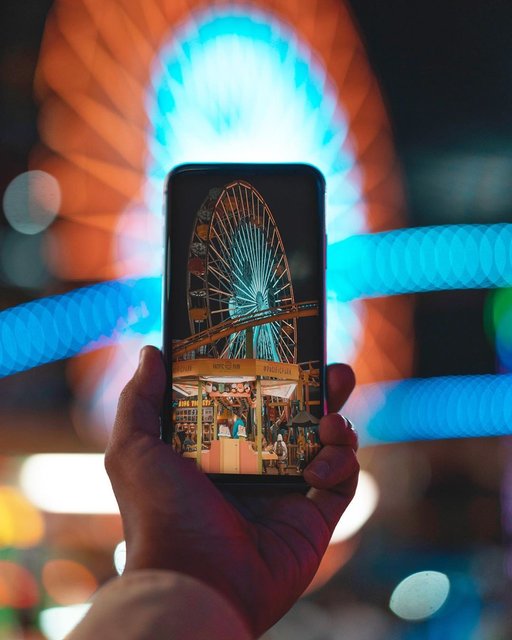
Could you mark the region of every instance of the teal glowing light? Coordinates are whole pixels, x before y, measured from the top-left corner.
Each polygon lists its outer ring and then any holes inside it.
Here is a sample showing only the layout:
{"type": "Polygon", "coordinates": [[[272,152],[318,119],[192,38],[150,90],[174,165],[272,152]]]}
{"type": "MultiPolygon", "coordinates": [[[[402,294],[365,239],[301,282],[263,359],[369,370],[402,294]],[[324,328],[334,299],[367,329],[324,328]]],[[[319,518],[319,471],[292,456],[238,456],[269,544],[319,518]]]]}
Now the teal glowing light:
{"type": "Polygon", "coordinates": [[[366,229],[364,214],[356,205],[361,199],[359,180],[343,105],[337,103],[336,92],[320,62],[314,58],[308,46],[299,41],[296,34],[273,16],[253,9],[230,7],[221,9],[210,9],[192,17],[182,30],[173,34],[172,42],[159,52],[152,76],[152,91],[148,92],[147,113],[153,129],[148,138],[149,158],[146,172],[149,180],[146,202],[150,211],[160,214],[163,184],[166,175],[173,166],[188,162],[304,162],[314,165],[324,174],[327,184],[327,230],[333,242],[366,229]]]}
{"type": "Polygon", "coordinates": [[[358,427],[363,444],[450,438],[496,436],[512,434],[512,373],[501,375],[452,376],[423,379],[412,379],[394,382],[361,385],[346,407],[346,412],[358,427]]]}
{"type": "MultiPolygon", "coordinates": [[[[155,62],[146,108],[152,128],[148,132],[147,188],[145,194],[146,209],[159,217],[166,174],[176,165],[191,162],[302,162],[316,166],[326,178],[326,229],[331,243],[367,230],[361,187],[362,181],[355,158],[353,144],[343,105],[338,102],[338,94],[321,62],[293,30],[272,15],[246,6],[231,6],[202,11],[192,16],[182,29],[172,34],[172,41],[160,50],[155,62]]],[[[328,340],[337,358],[350,359],[362,328],[359,305],[338,301],[329,290],[327,298],[328,340]],[[340,317],[349,318],[351,322],[339,322],[340,317]]],[[[265,337],[269,328],[256,330],[265,337]]]]}
{"type": "Polygon", "coordinates": [[[496,224],[492,225],[458,225],[401,229],[394,231],[354,236],[329,246],[327,283],[328,289],[334,290],[339,300],[343,300],[427,291],[502,287],[512,284],[512,224],[496,224]]]}
{"type": "Polygon", "coordinates": [[[17,306],[0,312],[0,377],[2,377],[46,363],[75,355],[86,350],[105,346],[128,332],[146,333],[160,321],[161,282],[160,278],[146,278],[135,281],[113,281],[79,289],[66,294],[45,298],[17,306]]]}
{"type": "MultiPolygon", "coordinates": [[[[334,302],[376,296],[447,289],[490,288],[512,284],[512,225],[462,225],[409,229],[352,237],[328,247],[327,291],[334,292],[334,302]]],[[[0,313],[0,376],[78,353],[84,349],[101,346],[106,336],[119,335],[119,328],[130,326],[132,331],[144,334],[157,330],[161,323],[159,296],[162,279],[155,277],[131,282],[105,283],[60,296],[36,301],[0,313]],[[146,321],[133,324],[128,317],[130,309],[145,309],[146,321]],[[130,291],[130,301],[117,306],[124,298],[124,291],[130,291]]],[[[495,326],[497,346],[501,360],[508,369],[512,363],[512,317],[509,310],[510,295],[502,293],[497,307],[495,326]]],[[[329,318],[331,330],[328,341],[328,358],[340,353],[336,343],[340,328],[329,318]]],[[[350,325],[355,321],[345,311],[351,308],[338,303],[334,320],[342,318],[345,331],[351,331],[350,325]]]]}

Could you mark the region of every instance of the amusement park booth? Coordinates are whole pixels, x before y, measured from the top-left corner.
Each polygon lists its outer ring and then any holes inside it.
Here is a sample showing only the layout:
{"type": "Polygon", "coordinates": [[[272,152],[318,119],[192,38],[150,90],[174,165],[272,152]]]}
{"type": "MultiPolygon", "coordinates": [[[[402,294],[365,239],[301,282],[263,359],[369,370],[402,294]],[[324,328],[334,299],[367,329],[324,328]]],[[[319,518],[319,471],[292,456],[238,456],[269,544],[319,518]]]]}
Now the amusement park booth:
{"type": "Polygon", "coordinates": [[[263,470],[263,460],[276,460],[276,454],[263,451],[262,442],[263,426],[262,422],[263,406],[262,397],[269,396],[289,400],[296,389],[300,379],[300,367],[296,364],[283,363],[257,359],[223,359],[205,358],[177,361],[173,362],[173,390],[183,397],[197,397],[197,450],[188,452],[183,456],[196,458],[197,464],[207,473],[261,474],[263,470]],[[224,401],[228,402],[234,398],[245,398],[254,403],[255,415],[255,441],[249,441],[244,438],[235,439],[223,437],[217,439],[217,404],[224,401]],[[204,396],[213,401],[213,436],[210,449],[203,449],[203,410],[204,396]],[[229,388],[221,393],[218,390],[221,384],[229,388]]]}

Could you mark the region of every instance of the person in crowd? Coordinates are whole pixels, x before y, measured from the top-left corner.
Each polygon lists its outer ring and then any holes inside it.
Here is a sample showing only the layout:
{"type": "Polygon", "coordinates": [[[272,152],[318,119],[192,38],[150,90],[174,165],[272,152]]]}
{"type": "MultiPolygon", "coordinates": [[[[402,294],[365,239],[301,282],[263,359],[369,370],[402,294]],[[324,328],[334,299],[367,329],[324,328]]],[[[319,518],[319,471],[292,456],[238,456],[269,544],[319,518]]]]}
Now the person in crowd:
{"type": "Polygon", "coordinates": [[[297,465],[296,467],[297,473],[301,474],[304,470],[306,465],[306,455],[304,443],[300,442],[297,446],[297,465]]]}
{"type": "Polygon", "coordinates": [[[302,594],[314,576],[337,523],[353,497],[356,488],[359,468],[356,457],[357,436],[350,422],[337,413],[354,387],[354,376],[349,366],[332,364],[327,370],[328,412],[320,421],[321,451],[304,471],[304,478],[311,488],[305,493],[273,494],[267,490],[256,499],[253,492],[224,493],[201,471],[160,439],[160,413],[167,381],[161,353],[152,346],[142,349],[139,367],[121,394],[113,432],[106,452],[105,463],[121,511],[127,552],[125,573],[103,586],[94,596],[92,608],[66,640],[90,640],[94,638],[113,640],[217,640],[252,640],[259,637],[282,617],[302,594]]]}
{"type": "Polygon", "coordinates": [[[235,413],[236,417],[234,422],[233,431],[233,438],[237,439],[240,437],[246,437],[246,430],[245,423],[241,416],[235,413]]]}
{"type": "Polygon", "coordinates": [[[185,452],[189,452],[195,449],[195,443],[194,441],[190,430],[187,430],[183,444],[183,451],[185,452]]]}

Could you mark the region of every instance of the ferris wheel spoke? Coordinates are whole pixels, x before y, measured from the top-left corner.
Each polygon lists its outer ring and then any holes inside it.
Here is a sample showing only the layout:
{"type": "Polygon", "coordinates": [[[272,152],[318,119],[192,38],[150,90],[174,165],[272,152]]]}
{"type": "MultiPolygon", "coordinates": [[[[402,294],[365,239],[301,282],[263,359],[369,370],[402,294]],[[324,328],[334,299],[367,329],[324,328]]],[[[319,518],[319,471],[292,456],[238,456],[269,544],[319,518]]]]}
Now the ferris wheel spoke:
{"type": "Polygon", "coordinates": [[[252,286],[247,284],[243,278],[239,276],[237,276],[238,280],[237,285],[238,286],[249,296],[249,300],[254,301],[255,301],[255,293],[252,286]]]}
{"type": "Polygon", "coordinates": [[[246,333],[244,330],[243,332],[239,332],[237,335],[238,339],[238,345],[234,356],[235,358],[242,357],[245,355],[246,345],[246,333]]]}
{"type": "Polygon", "coordinates": [[[280,258],[276,264],[273,268],[275,276],[272,284],[275,285],[279,280],[279,279],[287,273],[287,269],[283,269],[283,270],[280,275],[277,274],[277,270],[278,270],[282,263],[284,258],[284,254],[281,254],[280,258]]]}
{"type": "Polygon", "coordinates": [[[244,225],[244,230],[246,237],[246,248],[247,246],[246,257],[251,265],[252,273],[252,283],[256,293],[257,282],[256,281],[257,270],[256,259],[256,248],[254,234],[251,234],[250,229],[252,228],[248,225],[244,225]]]}
{"type": "MultiPolygon", "coordinates": [[[[252,253],[251,240],[248,230],[248,226],[244,225],[241,225],[238,237],[239,237],[242,250],[240,253],[240,257],[248,259],[250,265],[252,273],[254,273],[254,261],[252,253]]],[[[254,278],[251,277],[251,286],[253,283],[254,278]]],[[[242,266],[243,265],[239,265],[240,270],[242,271],[242,266]]],[[[246,275],[242,272],[242,276],[246,275]]]]}
{"type": "Polygon", "coordinates": [[[232,286],[232,283],[226,276],[223,272],[218,270],[216,266],[215,262],[210,262],[209,266],[209,270],[220,280],[223,280],[227,285],[232,286]]]}
{"type": "MultiPolygon", "coordinates": [[[[233,234],[236,230],[236,218],[240,219],[241,214],[240,211],[241,207],[239,205],[239,200],[236,193],[236,188],[232,186],[231,191],[231,196],[230,200],[229,205],[231,212],[231,216],[229,219],[230,226],[233,230],[233,234]],[[234,208],[231,199],[234,199],[235,203],[235,207],[234,208]],[[230,224],[233,220],[234,225],[230,224]]],[[[243,214],[243,206],[242,208],[242,216],[243,214]]]]}
{"type": "MultiPolygon", "coordinates": [[[[273,337],[271,329],[271,325],[265,325],[265,331],[267,338],[267,342],[271,356],[271,359],[275,361],[281,361],[278,351],[276,347],[276,342],[273,337]]],[[[277,342],[278,344],[278,339],[277,342]]]]}
{"type": "Polygon", "coordinates": [[[229,298],[232,297],[232,294],[226,291],[221,290],[211,286],[209,290],[219,294],[223,296],[225,296],[229,298]]]}
{"type": "Polygon", "coordinates": [[[222,247],[226,253],[226,255],[230,255],[229,249],[224,242],[224,241],[221,235],[217,235],[215,238],[222,246],[222,247]]]}
{"type": "Polygon", "coordinates": [[[245,204],[244,200],[245,200],[243,196],[240,183],[236,186],[238,187],[239,202],[240,202],[242,206],[238,208],[241,209],[242,213],[245,217],[249,213],[248,209],[245,209],[245,204]]]}
{"type": "MultiPolygon", "coordinates": [[[[274,279],[272,285],[275,286],[276,286],[281,279],[287,274],[286,270],[283,270],[283,271],[278,277],[274,279]]],[[[289,284],[288,282],[287,284],[289,284]]]]}
{"type": "Polygon", "coordinates": [[[286,342],[281,341],[277,344],[279,344],[279,348],[282,354],[282,361],[289,362],[293,362],[295,358],[293,351],[290,349],[286,342]]]}
{"type": "Polygon", "coordinates": [[[232,337],[238,335],[236,334],[232,334],[226,341],[224,346],[222,350],[220,351],[219,356],[220,359],[224,359],[229,354],[234,337],[232,337]]]}
{"type": "Polygon", "coordinates": [[[220,358],[229,357],[236,339],[237,334],[231,334],[227,339],[224,344],[224,346],[220,354],[220,358]]]}
{"type": "Polygon", "coordinates": [[[229,274],[231,271],[231,269],[229,265],[224,259],[218,251],[214,245],[210,245],[210,247],[214,252],[217,256],[220,261],[225,265],[229,274]]]}
{"type": "Polygon", "coordinates": [[[272,265],[274,261],[274,253],[270,250],[266,252],[266,256],[264,268],[264,287],[267,289],[270,285],[272,277],[272,265]]]}
{"type": "MultiPolygon", "coordinates": [[[[228,210],[226,208],[223,201],[221,201],[222,205],[222,207],[225,213],[225,217],[224,218],[227,222],[228,223],[230,228],[230,232],[228,233],[228,237],[234,233],[234,229],[232,224],[231,223],[230,215],[228,210]]],[[[230,192],[226,192],[229,198],[229,207],[231,211],[233,214],[233,210],[231,202],[231,197],[229,193],[230,192]]],[[[223,228],[226,229],[226,227],[223,228]]]]}
{"type": "MultiPolygon", "coordinates": [[[[221,227],[225,237],[229,238],[232,237],[233,231],[230,224],[230,228],[229,230],[226,226],[225,221],[229,222],[229,218],[227,212],[225,216],[218,216],[218,222],[221,227]]],[[[221,235],[217,231],[216,236],[217,238],[221,237],[221,235]]]]}
{"type": "Polygon", "coordinates": [[[240,303],[239,308],[245,308],[250,307],[252,310],[252,308],[256,308],[252,299],[249,299],[243,296],[238,293],[236,297],[237,297],[237,301],[241,301],[245,302],[245,304],[241,304],[240,303]]]}
{"type": "MultiPolygon", "coordinates": [[[[260,232],[258,235],[257,262],[258,262],[258,284],[260,291],[263,287],[262,276],[263,262],[265,247],[264,230],[261,230],[260,226],[260,232]]],[[[264,229],[264,214],[265,212],[263,207],[262,216],[257,217],[260,225],[262,220],[264,229]]]]}
{"type": "Polygon", "coordinates": [[[280,288],[275,292],[276,296],[278,294],[285,289],[291,285],[288,282],[280,288]]]}

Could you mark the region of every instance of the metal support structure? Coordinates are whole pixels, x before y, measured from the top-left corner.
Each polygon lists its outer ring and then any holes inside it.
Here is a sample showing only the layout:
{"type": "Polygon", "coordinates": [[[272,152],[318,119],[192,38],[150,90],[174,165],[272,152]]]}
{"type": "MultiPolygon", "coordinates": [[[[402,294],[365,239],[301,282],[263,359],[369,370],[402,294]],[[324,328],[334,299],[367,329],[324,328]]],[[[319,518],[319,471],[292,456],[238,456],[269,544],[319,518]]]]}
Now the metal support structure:
{"type": "Polygon", "coordinates": [[[262,413],[261,390],[261,380],[259,376],[256,379],[256,425],[257,429],[256,436],[257,447],[258,457],[258,473],[262,474],[263,469],[262,460],[262,413]]]}
{"type": "Polygon", "coordinates": [[[199,377],[198,382],[197,411],[197,419],[196,442],[196,462],[198,467],[201,467],[202,440],[203,430],[203,382],[199,377]]]}

